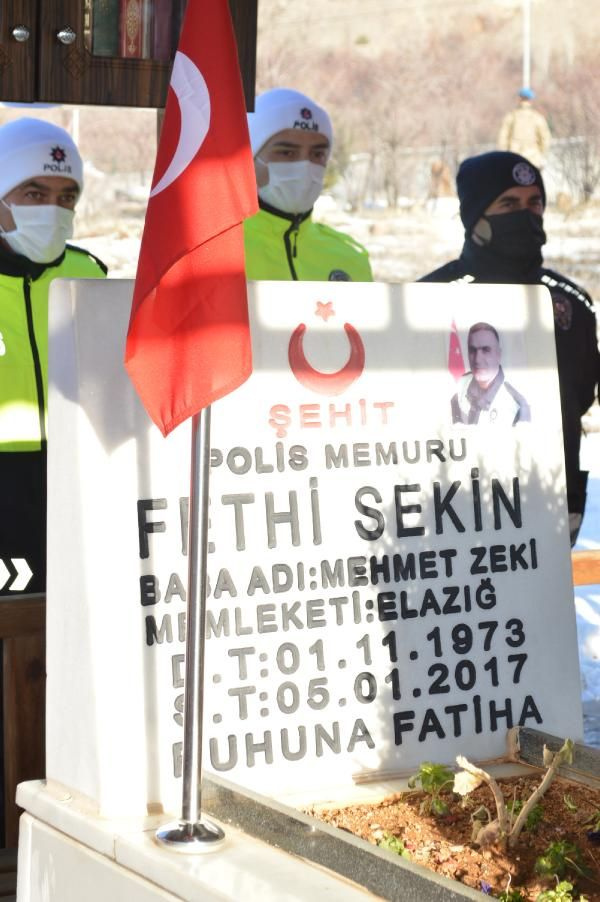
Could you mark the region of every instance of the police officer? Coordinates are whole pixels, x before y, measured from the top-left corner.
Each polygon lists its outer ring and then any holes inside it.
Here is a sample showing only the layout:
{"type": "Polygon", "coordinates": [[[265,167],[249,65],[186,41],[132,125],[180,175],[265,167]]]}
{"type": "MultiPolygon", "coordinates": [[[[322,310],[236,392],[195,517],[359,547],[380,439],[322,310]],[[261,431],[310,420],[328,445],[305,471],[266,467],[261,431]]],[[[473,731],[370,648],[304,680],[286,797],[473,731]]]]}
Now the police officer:
{"type": "Polygon", "coordinates": [[[24,117],[0,127],[0,517],[0,557],[5,566],[0,594],[17,591],[36,592],[45,591],[46,555],[46,468],[47,428],[48,293],[52,278],[98,278],[106,276],[105,265],[88,253],[67,243],[73,232],[74,209],[83,188],[83,164],[77,148],[67,132],[54,124],[24,117]]]}
{"type": "Polygon", "coordinates": [[[460,257],[424,277],[421,281],[446,282],[459,280],[493,283],[539,284],[548,286],[552,298],[561,402],[571,543],[575,543],[585,508],[587,472],[580,470],[579,461],[582,416],[594,401],[600,369],[600,362],[596,334],[596,319],[591,298],[582,288],[562,275],[543,266],[542,247],[547,239],[542,225],[546,200],[545,188],[540,171],[524,157],[511,152],[494,151],[466,159],[460,165],[457,176],[457,190],[460,203],[460,214],[465,230],[465,240],[460,257]]]}
{"type": "Polygon", "coordinates": [[[245,222],[246,275],[251,280],[276,280],[371,281],[372,277],[367,251],[350,237],[312,219],[312,209],[323,188],[323,182],[332,144],[332,126],[328,113],[305,95],[292,89],[277,88],[264,93],[256,99],[255,112],[247,114],[257,182],[260,211],[245,222]]]}

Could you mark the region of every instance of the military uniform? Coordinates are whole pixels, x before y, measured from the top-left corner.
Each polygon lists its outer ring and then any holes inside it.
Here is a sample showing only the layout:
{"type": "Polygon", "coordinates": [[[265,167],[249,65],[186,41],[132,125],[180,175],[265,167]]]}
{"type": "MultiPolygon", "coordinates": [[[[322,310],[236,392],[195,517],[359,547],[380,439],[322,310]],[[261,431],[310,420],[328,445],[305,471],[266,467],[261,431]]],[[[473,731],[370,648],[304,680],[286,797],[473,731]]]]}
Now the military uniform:
{"type": "Polygon", "coordinates": [[[503,119],[498,138],[498,149],[516,152],[529,160],[537,167],[543,166],[550,147],[551,135],[547,122],[543,115],[528,104],[524,103],[516,109],[508,113],[503,119]]]}

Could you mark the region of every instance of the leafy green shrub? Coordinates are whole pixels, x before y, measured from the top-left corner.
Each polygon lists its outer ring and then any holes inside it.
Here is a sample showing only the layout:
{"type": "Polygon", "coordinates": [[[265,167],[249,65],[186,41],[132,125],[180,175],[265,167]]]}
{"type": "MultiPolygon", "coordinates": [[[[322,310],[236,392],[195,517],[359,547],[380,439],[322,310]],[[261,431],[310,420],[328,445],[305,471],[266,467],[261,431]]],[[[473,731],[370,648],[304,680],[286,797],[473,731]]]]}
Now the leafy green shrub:
{"type": "Polygon", "coordinates": [[[542,855],[537,858],[535,864],[535,872],[542,876],[554,876],[561,878],[572,872],[582,876],[587,876],[587,870],[583,862],[581,850],[575,844],[562,840],[550,843],[542,855]]]}
{"type": "MultiPolygon", "coordinates": [[[[572,893],[574,888],[570,882],[567,881],[563,881],[557,884],[556,888],[544,891],[536,897],[536,902],[574,902],[572,893]]],[[[579,902],[586,902],[585,897],[581,896],[579,898],[579,902]]]]}
{"type": "Polygon", "coordinates": [[[504,891],[497,897],[500,902],[527,902],[526,898],[522,895],[521,891],[508,889],[504,891]]]}
{"type": "Polygon", "coordinates": [[[408,779],[408,786],[413,789],[419,787],[430,797],[421,804],[421,813],[430,812],[439,817],[447,814],[449,810],[447,803],[439,796],[443,789],[450,786],[454,783],[454,773],[447,766],[430,762],[423,762],[419,767],[419,771],[408,779]]]}

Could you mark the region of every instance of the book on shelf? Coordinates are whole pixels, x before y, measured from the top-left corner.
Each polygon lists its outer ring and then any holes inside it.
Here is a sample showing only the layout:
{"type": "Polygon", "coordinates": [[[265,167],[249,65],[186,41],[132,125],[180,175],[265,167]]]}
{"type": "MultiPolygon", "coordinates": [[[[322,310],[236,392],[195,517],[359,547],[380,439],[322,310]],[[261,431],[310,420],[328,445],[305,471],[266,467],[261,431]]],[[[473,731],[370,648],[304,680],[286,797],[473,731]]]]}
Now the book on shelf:
{"type": "Polygon", "coordinates": [[[85,13],[86,23],[91,30],[91,49],[93,54],[97,56],[110,56],[115,57],[119,56],[119,0],[86,0],[85,13]]]}
{"type": "Polygon", "coordinates": [[[151,59],[163,62],[172,60],[176,52],[187,0],[84,0],[84,13],[86,41],[94,56],[151,59]]]}
{"type": "Polygon", "coordinates": [[[153,31],[152,58],[159,61],[168,61],[174,58],[177,48],[187,0],[154,0],[154,14],[153,31]]]}
{"type": "Polygon", "coordinates": [[[151,58],[153,27],[153,0],[120,0],[120,57],[146,59],[151,58]]]}
{"type": "Polygon", "coordinates": [[[166,61],[170,59],[172,54],[172,36],[173,14],[173,4],[172,0],[154,0],[153,42],[152,43],[152,58],[161,61],[166,61]]]}

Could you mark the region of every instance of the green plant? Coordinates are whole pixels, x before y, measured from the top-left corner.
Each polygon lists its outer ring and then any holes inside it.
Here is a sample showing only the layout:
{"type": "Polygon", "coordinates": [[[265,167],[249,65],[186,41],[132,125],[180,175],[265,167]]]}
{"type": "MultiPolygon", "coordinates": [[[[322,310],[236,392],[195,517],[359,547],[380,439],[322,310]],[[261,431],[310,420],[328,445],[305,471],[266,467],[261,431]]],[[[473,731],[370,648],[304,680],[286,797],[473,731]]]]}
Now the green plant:
{"type": "Polygon", "coordinates": [[[569,811],[573,812],[577,811],[577,805],[569,795],[566,794],[562,797],[565,805],[569,811]]]}
{"type": "MultiPolygon", "coordinates": [[[[543,817],[543,807],[540,805],[535,805],[529,812],[525,820],[524,829],[533,832],[538,826],[543,817]]],[[[515,799],[506,803],[507,809],[511,816],[511,820],[521,813],[523,806],[523,801],[519,799],[515,799]]]]}
{"type": "Polygon", "coordinates": [[[408,851],[407,851],[401,838],[389,833],[385,833],[381,840],[378,843],[379,847],[394,852],[403,857],[410,858],[408,851]]]}
{"type": "Polygon", "coordinates": [[[560,840],[549,844],[542,855],[537,858],[535,864],[535,872],[542,876],[554,876],[561,878],[572,872],[582,876],[587,876],[587,869],[583,863],[581,850],[575,844],[564,840],[560,840]]]}
{"type": "MultiPolygon", "coordinates": [[[[563,881],[557,884],[556,888],[544,891],[536,897],[536,902],[573,902],[573,896],[572,894],[574,887],[569,881],[563,881]]],[[[579,896],[578,902],[586,902],[585,897],[579,896]]]]}
{"type": "Polygon", "coordinates": [[[449,810],[447,803],[439,796],[444,788],[453,784],[454,780],[454,774],[447,766],[430,762],[423,762],[419,767],[419,771],[408,779],[408,785],[411,789],[419,786],[429,797],[421,804],[421,813],[430,811],[436,816],[445,816],[449,810]]]}
{"type": "Polygon", "coordinates": [[[512,877],[509,873],[506,889],[499,894],[498,899],[501,902],[527,902],[527,900],[519,890],[510,888],[511,886],[512,877]]]}
{"type": "Polygon", "coordinates": [[[588,829],[592,831],[600,831],[600,809],[597,809],[586,821],[584,826],[588,829]]]}

